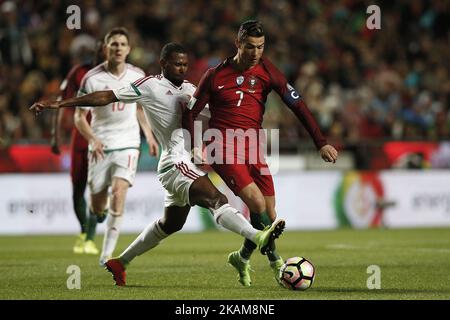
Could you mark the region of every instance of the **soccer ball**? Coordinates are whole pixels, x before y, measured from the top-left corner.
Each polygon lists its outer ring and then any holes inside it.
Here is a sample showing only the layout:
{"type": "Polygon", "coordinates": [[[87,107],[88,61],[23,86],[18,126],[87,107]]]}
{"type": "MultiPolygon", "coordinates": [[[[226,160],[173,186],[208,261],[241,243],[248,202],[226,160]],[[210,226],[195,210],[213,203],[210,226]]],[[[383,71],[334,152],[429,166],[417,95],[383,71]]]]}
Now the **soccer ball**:
{"type": "Polygon", "coordinates": [[[287,259],[283,265],[280,269],[279,279],[281,284],[285,287],[292,290],[299,290],[303,291],[311,287],[313,283],[315,276],[315,268],[313,264],[308,260],[302,257],[293,257],[288,259],[287,259]]]}

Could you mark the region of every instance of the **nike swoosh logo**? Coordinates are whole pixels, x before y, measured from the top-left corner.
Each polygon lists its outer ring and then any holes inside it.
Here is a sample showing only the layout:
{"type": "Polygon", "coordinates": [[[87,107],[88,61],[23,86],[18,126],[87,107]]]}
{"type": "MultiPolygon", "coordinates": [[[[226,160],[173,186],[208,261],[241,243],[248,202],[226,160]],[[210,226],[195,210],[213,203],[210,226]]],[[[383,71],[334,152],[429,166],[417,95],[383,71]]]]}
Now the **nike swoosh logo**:
{"type": "Polygon", "coordinates": [[[224,88],[224,85],[220,86],[218,86],[218,89],[220,89],[224,88]]]}

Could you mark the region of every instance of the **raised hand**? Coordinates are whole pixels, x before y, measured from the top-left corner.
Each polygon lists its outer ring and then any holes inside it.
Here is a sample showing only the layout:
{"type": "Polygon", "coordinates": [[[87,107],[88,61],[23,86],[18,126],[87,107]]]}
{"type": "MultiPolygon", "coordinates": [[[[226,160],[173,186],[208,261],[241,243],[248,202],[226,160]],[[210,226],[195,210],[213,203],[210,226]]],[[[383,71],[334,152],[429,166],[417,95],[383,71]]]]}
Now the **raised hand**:
{"type": "Polygon", "coordinates": [[[338,153],[336,149],[332,146],[328,144],[327,144],[320,149],[319,152],[323,160],[327,162],[331,162],[335,163],[337,159],[338,155],[338,153]]]}

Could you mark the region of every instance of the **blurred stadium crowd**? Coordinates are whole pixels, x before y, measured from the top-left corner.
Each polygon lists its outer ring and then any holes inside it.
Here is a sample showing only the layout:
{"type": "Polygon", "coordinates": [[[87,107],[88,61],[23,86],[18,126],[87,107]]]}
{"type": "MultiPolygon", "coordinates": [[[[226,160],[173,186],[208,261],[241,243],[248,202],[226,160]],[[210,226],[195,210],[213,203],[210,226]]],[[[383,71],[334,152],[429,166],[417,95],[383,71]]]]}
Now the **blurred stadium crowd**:
{"type": "MultiPolygon", "coordinates": [[[[366,8],[377,1],[335,0],[286,1],[260,0],[205,1],[157,0],[153,1],[133,0],[97,0],[75,1],[81,9],[81,30],[70,30],[66,27],[67,9],[74,1],[4,1],[0,0],[0,150],[14,143],[33,142],[48,142],[51,134],[51,113],[43,114],[37,121],[28,108],[35,100],[57,97],[59,85],[71,66],[85,58],[88,49],[113,26],[124,26],[130,30],[132,51],[129,60],[150,74],[159,73],[159,51],[164,43],[177,40],[188,48],[191,57],[189,79],[196,85],[204,71],[235,52],[234,41],[239,24],[248,18],[257,18],[264,24],[266,33],[266,55],[281,69],[302,94],[331,142],[342,148],[374,139],[389,140],[442,140],[450,137],[450,91],[449,0],[411,1],[378,1],[381,9],[381,30],[367,30],[366,25],[366,8]]],[[[265,118],[265,128],[280,128],[281,148],[286,151],[297,150],[299,141],[309,141],[306,133],[297,120],[276,95],[269,96],[265,118]]]]}

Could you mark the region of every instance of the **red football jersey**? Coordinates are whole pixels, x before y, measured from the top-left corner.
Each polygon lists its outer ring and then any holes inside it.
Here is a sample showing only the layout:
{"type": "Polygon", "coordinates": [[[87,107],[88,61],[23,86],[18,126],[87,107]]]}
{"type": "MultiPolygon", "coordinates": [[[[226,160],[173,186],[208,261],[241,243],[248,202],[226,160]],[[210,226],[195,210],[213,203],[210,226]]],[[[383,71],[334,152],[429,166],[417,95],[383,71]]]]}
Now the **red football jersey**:
{"type": "Polygon", "coordinates": [[[267,96],[273,89],[277,92],[286,104],[296,115],[312,137],[318,150],[327,143],[316,121],[300,95],[287,81],[283,74],[267,59],[261,59],[258,65],[242,72],[235,69],[232,64],[232,56],[214,68],[209,69],[203,76],[193,98],[190,102],[189,107],[190,111],[185,112],[183,116],[183,127],[189,130],[193,137],[193,120],[208,103],[211,114],[209,127],[221,130],[230,129],[261,129],[263,118],[267,96]]]}
{"type": "MultiPolygon", "coordinates": [[[[78,64],[71,69],[61,85],[61,93],[62,99],[72,98],[76,96],[82,80],[84,76],[93,66],[92,64],[78,64]]],[[[76,150],[81,150],[88,149],[88,143],[78,130],[73,125],[72,138],[72,148],[76,150]]],[[[73,119],[74,108],[66,108],[65,112],[65,116],[73,119]]],[[[90,112],[87,117],[89,123],[91,118],[90,112]]],[[[70,122],[73,123],[73,120],[70,122]]]]}

